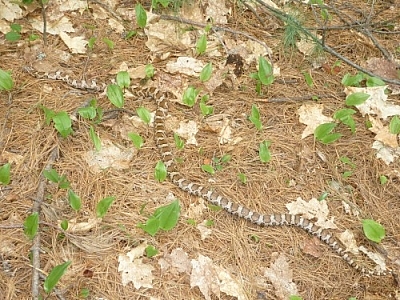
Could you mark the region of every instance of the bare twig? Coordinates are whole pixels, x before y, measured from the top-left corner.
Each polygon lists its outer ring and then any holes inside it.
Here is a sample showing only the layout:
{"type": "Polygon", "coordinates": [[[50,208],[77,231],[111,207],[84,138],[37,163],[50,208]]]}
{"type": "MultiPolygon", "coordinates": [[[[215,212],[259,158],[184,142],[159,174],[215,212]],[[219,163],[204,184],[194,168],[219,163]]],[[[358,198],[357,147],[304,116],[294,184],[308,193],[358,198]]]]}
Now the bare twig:
{"type": "Polygon", "coordinates": [[[327,45],[322,43],[318,38],[309,31],[302,26],[292,17],[290,17],[285,13],[268,5],[264,1],[258,0],[254,0],[273,13],[277,17],[281,20],[285,22],[294,22],[296,26],[303,34],[312,39],[313,42],[323,48],[327,52],[335,56],[340,59],[347,64],[360,71],[368,75],[380,78],[387,83],[395,84],[396,85],[400,85],[400,81],[383,77],[373,73],[368,70],[363,68],[344,56],[335,51],[334,49],[327,45]]]}
{"type": "MultiPolygon", "coordinates": [[[[39,229],[33,240],[33,244],[31,249],[32,255],[32,267],[33,265],[32,274],[32,298],[35,300],[39,300],[40,272],[40,231],[39,229]]],[[[46,179],[42,173],[40,179],[35,201],[32,210],[33,213],[38,213],[40,219],[41,206],[44,199],[45,190],[46,186],[46,179]]],[[[48,162],[44,169],[45,170],[49,170],[58,157],[58,148],[59,147],[55,146],[50,153],[48,162]]]]}
{"type": "Polygon", "coordinates": [[[38,1],[41,7],[43,23],[43,41],[45,46],[47,46],[47,25],[46,12],[46,8],[44,3],[42,2],[44,1],[38,1]]]}

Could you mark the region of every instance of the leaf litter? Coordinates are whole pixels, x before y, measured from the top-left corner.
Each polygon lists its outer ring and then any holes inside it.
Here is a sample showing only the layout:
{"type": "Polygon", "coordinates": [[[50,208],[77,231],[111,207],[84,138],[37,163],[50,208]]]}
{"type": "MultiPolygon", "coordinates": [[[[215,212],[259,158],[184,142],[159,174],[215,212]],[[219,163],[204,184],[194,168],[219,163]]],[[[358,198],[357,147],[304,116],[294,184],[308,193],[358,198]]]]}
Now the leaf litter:
{"type": "MultiPolygon", "coordinates": [[[[190,275],[192,287],[198,287],[206,299],[211,299],[211,294],[220,297],[221,291],[239,299],[247,299],[241,289],[242,284],[233,279],[231,274],[224,269],[215,265],[210,258],[199,254],[197,259],[191,259],[190,264],[193,271],[190,275]]],[[[144,263],[144,252],[146,243],[119,257],[119,265],[118,269],[122,274],[122,282],[124,286],[131,282],[136,289],[147,288],[152,288],[154,266],[144,263]]],[[[193,48],[195,39],[190,35],[184,37],[180,36],[171,43],[171,37],[176,35],[176,29],[174,24],[167,22],[163,22],[152,28],[150,23],[146,29],[146,33],[148,37],[148,48],[152,50],[153,55],[158,52],[167,53],[166,46],[168,50],[177,49],[183,52],[188,49],[193,48]],[[174,28],[169,32],[167,26],[172,24],[174,28]],[[169,34],[159,35],[166,32],[169,34]],[[169,40],[169,43],[164,43],[169,40]]],[[[298,293],[292,281],[292,275],[285,257],[282,253],[265,274],[274,284],[278,294],[285,295],[298,293]]],[[[67,19],[59,19],[59,22],[52,23],[49,27],[54,34],[59,34],[72,53],[82,53],[87,42],[84,37],[79,35],[72,37],[68,33],[75,33],[71,29],[71,22],[67,19]]],[[[320,122],[331,120],[322,114],[323,107],[317,105],[313,108],[307,107],[298,115],[310,113],[308,109],[312,111],[310,115],[301,117],[307,127],[302,136],[304,139],[318,124],[314,121],[306,121],[316,119],[320,122]]],[[[171,251],[171,257],[165,258],[178,273],[188,273],[190,268],[188,262],[190,257],[180,248],[171,251]]],[[[244,43],[238,41],[237,48],[249,55],[241,55],[247,59],[246,63],[249,64],[257,59],[260,54],[265,55],[266,49],[251,40],[244,43]]],[[[296,204],[292,204],[292,211],[301,210],[305,213],[312,213],[320,221],[327,217],[327,208],[321,208],[313,201],[309,207],[304,200],[298,199],[296,204]]],[[[104,161],[105,165],[98,163],[97,167],[93,165],[93,169],[102,169],[112,167],[125,169],[130,160],[130,156],[124,157],[121,165],[112,161],[107,161],[107,154],[105,157],[91,158],[87,161],[104,161]]],[[[211,5],[207,7],[207,15],[224,22],[229,11],[221,0],[215,8],[211,5]],[[213,14],[219,12],[220,16],[213,14]]],[[[195,60],[185,65],[185,72],[197,77],[201,66],[199,61],[195,60]]],[[[111,156],[119,157],[117,146],[111,145],[111,156]]],[[[231,141],[231,131],[229,135],[220,140],[221,145],[227,141],[231,141]]],[[[174,73],[173,71],[180,72],[173,64],[169,72],[174,73]]],[[[227,38],[227,44],[233,45],[235,41],[227,38]]],[[[71,2],[71,6],[65,6],[66,10],[74,9],[71,2]]],[[[222,128],[226,128],[228,121],[224,120],[222,128]]],[[[185,60],[187,56],[182,56],[176,60],[185,60]]],[[[110,25],[118,28],[119,24],[115,23],[110,25]]],[[[84,227],[84,230],[90,230],[92,226],[84,227]]],[[[199,21],[204,21],[201,12],[200,17],[199,21]]],[[[136,73],[136,69],[131,69],[132,73],[136,73]]],[[[105,152],[110,151],[106,145],[105,152]]],[[[333,217],[327,223],[333,222],[333,217]]],[[[380,128],[378,123],[375,128],[380,128]]],[[[56,18],[60,14],[54,14],[56,18]]],[[[386,111],[390,111],[390,106],[386,111]]],[[[167,58],[163,55],[162,59],[167,58]]],[[[216,55],[217,51],[212,53],[216,55]]],[[[214,88],[220,85],[216,84],[214,88]]]]}

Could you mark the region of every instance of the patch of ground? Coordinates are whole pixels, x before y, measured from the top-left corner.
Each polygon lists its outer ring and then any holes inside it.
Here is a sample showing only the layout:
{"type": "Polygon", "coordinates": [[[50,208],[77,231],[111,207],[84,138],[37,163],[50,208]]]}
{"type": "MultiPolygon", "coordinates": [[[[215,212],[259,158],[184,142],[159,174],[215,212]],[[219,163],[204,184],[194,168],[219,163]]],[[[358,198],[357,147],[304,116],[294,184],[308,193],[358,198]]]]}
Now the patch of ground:
{"type": "MultiPolygon", "coordinates": [[[[40,34],[31,28],[32,20],[40,17],[40,9],[34,10],[18,21],[27,29],[20,41],[10,44],[1,34],[0,53],[0,69],[11,71],[15,85],[11,93],[0,93],[0,164],[8,162],[10,153],[16,157],[12,164],[11,183],[0,188],[0,299],[27,299],[31,297],[32,265],[29,254],[33,243],[24,236],[22,225],[37,200],[38,187],[43,182],[40,176],[54,147],[58,148],[58,158],[51,166],[68,179],[74,192],[82,198],[82,208],[77,212],[70,207],[65,190],[60,189],[53,183],[47,182],[45,196],[41,207],[40,242],[40,268],[45,276],[53,267],[66,261],[73,261],[53,293],[45,299],[79,299],[82,288],[90,289],[89,299],[208,299],[198,287],[192,287],[189,273],[164,271],[159,260],[180,247],[193,260],[202,256],[212,259],[212,263],[229,273],[240,290],[240,297],[221,292],[220,299],[285,299],[265,273],[282,253],[287,263],[282,269],[296,286],[298,295],[305,299],[399,299],[399,289],[392,276],[365,276],[350,266],[327,246],[299,229],[287,227],[260,227],[221,211],[210,208],[197,197],[190,196],[168,181],[159,184],[154,178],[154,167],[159,158],[152,128],[146,125],[133,126],[130,113],[142,106],[153,112],[156,108],[155,100],[127,98],[124,112],[106,123],[94,124],[79,117],[73,124],[74,133],[66,138],[60,137],[52,126],[47,125],[41,106],[71,113],[95,96],[105,112],[114,108],[103,94],[74,89],[61,81],[32,77],[22,69],[35,62],[37,53],[46,53],[47,66],[61,68],[77,78],[94,78],[101,83],[115,77],[113,73],[123,62],[134,68],[152,63],[157,71],[156,79],[162,77],[168,63],[183,55],[210,60],[214,66],[225,66],[227,57],[225,50],[219,45],[222,57],[213,56],[197,57],[192,49],[180,49],[172,45],[164,51],[171,54],[167,60],[156,56],[146,47],[147,35],[140,30],[137,36],[126,40],[113,30],[108,20],[113,18],[110,12],[104,11],[108,19],[94,17],[102,10],[93,3],[90,10],[64,12],[85,39],[95,35],[100,42],[105,37],[116,43],[111,51],[105,43],[98,42],[89,54],[71,54],[66,63],[61,61],[59,53],[70,52],[58,35],[47,35],[47,46],[40,40],[28,42],[26,36],[31,33],[40,34]],[[154,258],[141,257],[143,264],[153,267],[151,287],[136,288],[130,283],[123,287],[118,265],[119,256],[145,243],[160,250],[154,258]],[[88,133],[92,124],[102,141],[108,140],[122,150],[133,152],[128,168],[111,167],[96,173],[84,157],[94,148],[88,133]],[[177,226],[169,231],[162,231],[152,237],[136,226],[142,223],[159,207],[170,203],[169,192],[181,202],[181,214],[177,226]],[[99,200],[108,196],[115,196],[115,201],[104,218],[79,232],[62,233],[58,226],[60,220],[87,222],[96,218],[95,208],[99,200]],[[144,138],[144,147],[137,151],[120,131],[133,129],[144,138]],[[204,240],[196,225],[211,220],[210,233],[204,240]]],[[[227,71],[225,79],[213,92],[207,104],[215,107],[213,116],[203,117],[197,105],[191,109],[174,102],[170,103],[169,115],[178,122],[192,120],[198,124],[197,145],[186,145],[183,150],[175,150],[180,172],[192,180],[212,187],[235,201],[262,213],[287,212],[286,204],[300,197],[307,201],[326,192],[330,215],[335,217],[336,233],[351,230],[359,244],[383,254],[390,268],[398,268],[400,232],[399,218],[400,210],[398,178],[399,161],[387,165],[379,160],[371,147],[374,137],[365,126],[366,118],[357,113],[354,117],[358,128],[355,135],[343,126],[339,128],[344,137],[329,146],[314,141],[313,135],[301,140],[305,126],[299,122],[298,108],[312,100],[298,100],[303,96],[323,95],[318,101],[324,105],[324,114],[330,116],[344,105],[342,76],[355,71],[343,63],[334,72],[327,68],[312,68],[309,58],[295,50],[287,50],[281,44],[283,25],[260,9],[257,16],[266,22],[262,25],[252,11],[235,3],[225,3],[231,11],[224,27],[244,32],[265,42],[271,49],[274,64],[280,67],[280,75],[271,86],[263,88],[263,96],[256,95],[255,81],[248,76],[256,70],[256,62],[243,66],[240,61],[230,58],[237,68],[227,71]],[[367,241],[362,232],[361,219],[374,219],[386,228],[386,237],[379,246],[367,241]],[[228,120],[237,143],[220,144],[216,130],[210,129],[210,117],[228,120]],[[233,158],[213,175],[202,171],[200,166],[229,153],[233,158]],[[271,141],[272,161],[262,164],[258,157],[259,144],[265,140],[271,141]],[[263,129],[258,131],[248,119],[253,103],[259,107],[263,129]],[[350,169],[341,159],[347,156],[355,166],[349,178],[342,175],[350,169]],[[310,88],[304,81],[302,72],[310,72],[314,85],[310,88]],[[357,216],[345,212],[344,201],[357,211],[357,216]],[[245,174],[248,182],[244,184],[238,180],[238,173],[245,174]],[[389,181],[382,185],[378,179],[384,174],[389,181]]],[[[345,29],[328,35],[326,43],[359,65],[368,58],[380,56],[379,50],[352,30],[345,29]]],[[[378,3],[373,24],[388,20],[399,26],[398,5],[378,3]]],[[[399,36],[377,34],[380,42],[391,54],[397,53],[399,36]]],[[[367,14],[371,8],[361,0],[340,7],[352,12],[356,6],[360,14],[367,14]]],[[[182,76],[180,83],[187,82],[195,86],[203,86],[195,76],[182,76]]],[[[169,21],[180,35],[190,25],[169,21]]],[[[292,5],[312,20],[313,12],[304,6],[292,5]]],[[[324,66],[333,66],[338,59],[327,54],[324,66]]],[[[248,41],[244,35],[233,35],[239,44],[248,41]]],[[[357,259],[361,264],[369,264],[366,257],[358,254],[357,259]]],[[[175,90],[177,84],[171,81],[163,86],[175,90]]],[[[198,279],[210,280],[213,270],[198,279]]],[[[132,79],[134,85],[140,85],[140,79],[132,79]]],[[[398,103],[398,96],[392,95],[391,100],[398,103]]],[[[221,39],[233,38],[226,32],[221,39]]],[[[168,129],[173,146],[172,130],[168,129]]]]}

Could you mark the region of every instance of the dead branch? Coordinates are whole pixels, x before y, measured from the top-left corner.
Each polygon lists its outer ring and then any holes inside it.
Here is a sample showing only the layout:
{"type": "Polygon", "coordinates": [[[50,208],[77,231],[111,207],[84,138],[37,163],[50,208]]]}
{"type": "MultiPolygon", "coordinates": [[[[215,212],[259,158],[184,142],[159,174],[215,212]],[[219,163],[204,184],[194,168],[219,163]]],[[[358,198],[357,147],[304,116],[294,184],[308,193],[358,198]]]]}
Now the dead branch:
{"type": "MultiPolygon", "coordinates": [[[[32,255],[32,297],[34,300],[38,300],[39,298],[40,274],[41,274],[40,267],[40,249],[41,245],[40,240],[40,231],[39,229],[33,240],[33,244],[31,249],[32,255]]],[[[43,172],[40,176],[39,184],[36,196],[32,210],[33,213],[37,212],[40,220],[40,216],[41,206],[44,200],[47,179],[44,177],[43,172]]],[[[49,159],[44,169],[45,170],[49,170],[52,166],[58,157],[58,146],[56,146],[50,151],[49,159]]]]}

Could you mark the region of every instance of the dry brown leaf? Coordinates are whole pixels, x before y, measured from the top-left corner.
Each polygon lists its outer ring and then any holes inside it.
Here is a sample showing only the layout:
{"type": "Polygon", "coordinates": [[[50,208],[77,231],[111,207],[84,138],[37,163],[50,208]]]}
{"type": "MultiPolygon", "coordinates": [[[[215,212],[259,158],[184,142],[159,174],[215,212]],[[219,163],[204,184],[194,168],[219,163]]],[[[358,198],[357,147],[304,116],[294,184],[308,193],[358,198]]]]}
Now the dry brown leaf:
{"type": "Polygon", "coordinates": [[[191,272],[192,267],[191,262],[187,253],[181,248],[176,248],[171,251],[171,254],[165,253],[163,258],[160,258],[158,262],[161,268],[161,271],[164,272],[168,271],[174,274],[183,273],[183,272],[189,275],[191,272]]]}
{"type": "Polygon", "coordinates": [[[119,170],[131,168],[130,161],[131,161],[136,150],[134,148],[126,149],[122,149],[113,144],[108,140],[102,140],[102,146],[100,151],[94,150],[90,150],[84,155],[84,159],[94,172],[100,172],[105,169],[109,168],[113,168],[119,170]]]}
{"type": "Polygon", "coordinates": [[[284,254],[280,254],[278,258],[271,264],[270,268],[267,268],[264,273],[264,276],[269,279],[274,287],[276,295],[279,299],[286,300],[291,295],[297,295],[298,293],[297,287],[293,280],[293,273],[288,263],[284,254]]]}
{"type": "Polygon", "coordinates": [[[193,259],[191,260],[192,268],[192,272],[190,278],[190,283],[191,287],[198,287],[206,300],[212,300],[211,296],[213,293],[216,297],[220,298],[220,291],[228,295],[235,297],[240,300],[245,300],[246,298],[244,292],[241,287],[237,282],[231,275],[231,274],[224,269],[214,264],[210,258],[200,255],[197,260],[193,259]]]}
{"type": "Polygon", "coordinates": [[[321,104],[309,103],[311,104],[305,104],[301,106],[298,110],[299,117],[299,121],[308,126],[304,130],[302,134],[302,139],[314,133],[315,129],[320,125],[324,123],[328,123],[333,121],[333,118],[325,116],[322,113],[324,106],[321,104]]]}
{"type": "Polygon", "coordinates": [[[368,129],[377,135],[374,138],[375,140],[383,143],[383,144],[393,148],[397,148],[399,146],[398,143],[398,138],[396,134],[392,134],[389,130],[389,126],[384,126],[380,120],[380,119],[369,116],[369,119],[372,125],[373,126],[368,129]]]}
{"type": "Polygon", "coordinates": [[[143,263],[143,259],[141,258],[147,246],[146,243],[144,243],[133,249],[125,255],[123,254],[119,255],[118,260],[119,263],[118,268],[118,272],[121,272],[122,282],[123,286],[126,286],[131,281],[136,289],[140,289],[141,287],[148,288],[153,288],[152,282],[154,278],[152,274],[154,267],[150,265],[143,263]]]}
{"type": "Polygon", "coordinates": [[[293,202],[286,204],[287,209],[288,209],[290,214],[295,214],[293,215],[299,214],[303,216],[308,219],[312,219],[316,218],[318,220],[314,223],[318,226],[325,229],[330,228],[336,229],[338,227],[334,223],[334,219],[333,215],[329,220],[327,218],[329,214],[329,209],[326,200],[319,201],[313,197],[309,202],[304,201],[303,199],[299,197],[293,202]]]}
{"type": "Polygon", "coordinates": [[[317,258],[321,257],[322,253],[323,253],[321,250],[321,245],[320,240],[316,237],[315,236],[311,238],[307,238],[302,246],[302,248],[303,252],[317,258]]]}
{"type": "Polygon", "coordinates": [[[391,116],[400,115],[400,106],[392,104],[387,101],[388,96],[385,93],[386,86],[378,86],[376,87],[346,87],[344,91],[345,91],[346,95],[350,95],[354,93],[358,93],[362,92],[370,95],[370,96],[364,103],[360,105],[356,105],[356,107],[364,117],[366,114],[371,115],[376,115],[384,120],[391,116]]]}

